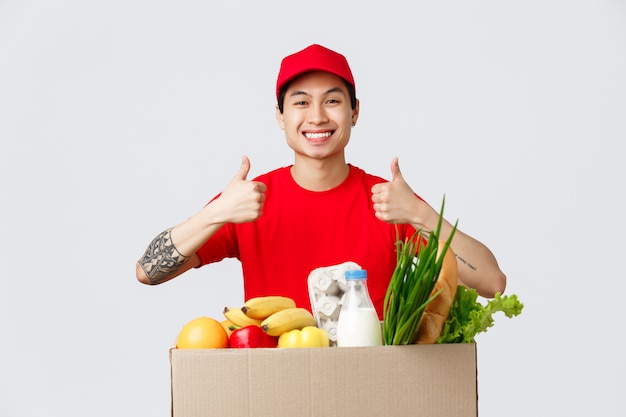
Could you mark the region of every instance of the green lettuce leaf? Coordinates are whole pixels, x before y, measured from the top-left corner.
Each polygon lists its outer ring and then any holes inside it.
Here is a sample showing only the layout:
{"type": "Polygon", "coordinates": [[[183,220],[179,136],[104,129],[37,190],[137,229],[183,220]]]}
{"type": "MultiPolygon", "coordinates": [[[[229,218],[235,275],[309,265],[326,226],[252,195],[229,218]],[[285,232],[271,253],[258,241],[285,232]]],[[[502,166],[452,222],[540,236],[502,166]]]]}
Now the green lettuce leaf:
{"type": "Polygon", "coordinates": [[[474,342],[476,335],[486,331],[495,324],[493,316],[496,312],[503,312],[509,319],[522,313],[523,305],[515,295],[502,296],[499,292],[484,305],[479,302],[477,291],[458,284],[455,299],[451,307],[449,316],[444,326],[442,333],[435,343],[470,343],[474,342]]]}

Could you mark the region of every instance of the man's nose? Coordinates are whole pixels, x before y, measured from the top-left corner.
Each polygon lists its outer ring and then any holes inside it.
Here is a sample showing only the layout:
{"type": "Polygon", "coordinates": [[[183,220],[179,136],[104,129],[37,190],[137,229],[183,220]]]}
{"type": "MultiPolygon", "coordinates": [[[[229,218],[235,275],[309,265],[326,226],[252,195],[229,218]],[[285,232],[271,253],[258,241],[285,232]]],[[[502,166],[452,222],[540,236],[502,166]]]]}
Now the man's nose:
{"type": "Polygon", "coordinates": [[[324,123],[328,121],[327,113],[323,105],[319,104],[320,105],[314,105],[310,107],[309,116],[309,122],[313,124],[319,124],[324,123]]]}

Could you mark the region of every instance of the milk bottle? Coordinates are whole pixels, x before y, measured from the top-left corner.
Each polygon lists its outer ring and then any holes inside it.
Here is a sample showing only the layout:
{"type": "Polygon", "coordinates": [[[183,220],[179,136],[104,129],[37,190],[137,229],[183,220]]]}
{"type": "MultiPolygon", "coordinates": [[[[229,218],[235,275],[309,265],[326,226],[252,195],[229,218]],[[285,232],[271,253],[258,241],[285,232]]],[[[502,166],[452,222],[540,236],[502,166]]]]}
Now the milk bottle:
{"type": "Polygon", "coordinates": [[[337,347],[360,346],[378,346],[382,345],[382,334],[381,325],[369,294],[367,284],[367,272],[364,270],[349,270],[345,272],[346,290],[343,297],[343,301],[337,324],[337,347]]]}

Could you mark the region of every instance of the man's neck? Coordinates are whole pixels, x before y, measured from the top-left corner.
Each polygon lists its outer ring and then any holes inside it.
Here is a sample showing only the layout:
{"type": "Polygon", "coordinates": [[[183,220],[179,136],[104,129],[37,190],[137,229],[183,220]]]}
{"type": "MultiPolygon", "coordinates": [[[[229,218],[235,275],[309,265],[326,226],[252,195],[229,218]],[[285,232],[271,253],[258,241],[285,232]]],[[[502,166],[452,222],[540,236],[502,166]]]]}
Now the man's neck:
{"type": "Polygon", "coordinates": [[[342,183],[347,177],[349,173],[349,166],[345,163],[345,159],[342,154],[340,158],[325,159],[299,158],[297,157],[291,170],[291,174],[295,182],[303,188],[312,191],[325,191],[336,187],[342,183]]]}

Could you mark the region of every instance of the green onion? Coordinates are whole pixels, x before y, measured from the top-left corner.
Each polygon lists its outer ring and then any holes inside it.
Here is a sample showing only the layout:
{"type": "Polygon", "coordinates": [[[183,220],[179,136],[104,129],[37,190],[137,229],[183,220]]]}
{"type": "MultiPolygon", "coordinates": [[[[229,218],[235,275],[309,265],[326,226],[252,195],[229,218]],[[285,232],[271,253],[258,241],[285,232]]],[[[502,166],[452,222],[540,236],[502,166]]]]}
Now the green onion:
{"type": "Polygon", "coordinates": [[[438,256],[440,231],[443,221],[443,211],[445,203],[445,196],[444,196],[439,217],[437,228],[429,234],[426,245],[422,244],[422,229],[417,230],[411,238],[404,241],[398,240],[396,244],[397,256],[397,264],[389,284],[384,301],[383,310],[383,339],[386,345],[401,345],[412,344],[425,308],[439,293],[432,294],[436,282],[439,276],[444,257],[457,228],[458,220],[438,256]]]}

